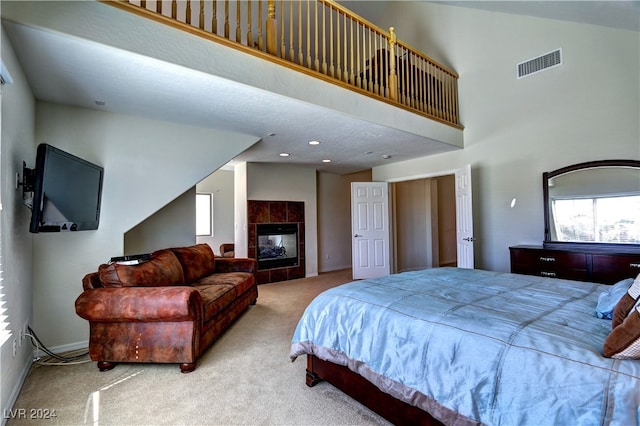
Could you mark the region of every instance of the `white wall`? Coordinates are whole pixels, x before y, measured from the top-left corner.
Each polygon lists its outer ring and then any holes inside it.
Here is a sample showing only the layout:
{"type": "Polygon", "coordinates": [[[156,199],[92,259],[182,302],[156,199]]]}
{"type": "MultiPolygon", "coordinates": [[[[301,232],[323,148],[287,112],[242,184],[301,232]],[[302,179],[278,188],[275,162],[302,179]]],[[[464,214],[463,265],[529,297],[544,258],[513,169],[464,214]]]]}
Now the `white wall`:
{"type": "Polygon", "coordinates": [[[196,243],[195,228],[196,209],[195,202],[196,188],[192,187],[148,218],[125,233],[124,240],[123,255],[131,255],[149,253],[163,248],[172,247],[190,246],[196,243]]]}
{"type": "MultiPolygon", "coordinates": [[[[508,246],[516,244],[540,244],[543,239],[542,172],[585,161],[617,158],[640,159],[640,36],[635,32],[583,24],[496,13],[424,2],[384,2],[364,16],[384,28],[395,23],[399,38],[453,68],[460,74],[459,94],[465,143],[464,150],[373,168],[373,180],[387,180],[455,169],[468,163],[472,164],[476,267],[502,271],[510,270],[508,246]],[[564,65],[518,80],[514,77],[517,63],[556,49],[563,48],[564,65]],[[517,198],[517,205],[510,209],[510,201],[517,198]]],[[[350,5],[357,13],[360,1],[350,5]]]]}
{"type": "MultiPolygon", "coordinates": [[[[37,106],[35,139],[38,143],[46,142],[87,160],[103,166],[105,170],[99,230],[70,233],[38,234],[34,236],[34,293],[33,301],[35,330],[47,345],[63,350],[67,346],[75,347],[84,343],[88,336],[88,323],[75,314],[74,302],[81,291],[81,280],[85,274],[97,270],[98,265],[111,257],[123,254],[124,233],[151,215],[257,141],[255,137],[229,133],[207,128],[202,128],[109,113],[39,102],[37,106]]],[[[195,242],[195,230],[193,226],[191,236],[195,242]]]]}
{"type": "Polygon", "coordinates": [[[205,236],[197,237],[196,241],[199,243],[206,243],[210,245],[216,254],[219,254],[219,248],[222,243],[235,243],[234,210],[234,174],[233,170],[218,170],[197,184],[196,188],[197,192],[211,193],[213,198],[213,235],[209,237],[205,236]]]}
{"type": "Polygon", "coordinates": [[[351,268],[352,264],[352,253],[351,246],[352,242],[351,215],[351,182],[371,182],[371,170],[361,172],[345,175],[321,172],[317,174],[318,231],[318,258],[319,272],[323,272],[351,268]]]}
{"type": "MultiPolygon", "coordinates": [[[[33,95],[6,35],[2,28],[0,50],[2,59],[13,80],[13,84],[4,85],[0,90],[0,122],[1,126],[0,153],[1,196],[0,225],[0,275],[9,324],[8,329],[12,335],[0,348],[0,411],[10,407],[16,399],[22,383],[31,364],[31,347],[28,343],[19,347],[15,358],[13,354],[13,341],[19,336],[19,332],[26,320],[31,324],[32,312],[32,237],[29,231],[30,210],[23,205],[22,189],[15,189],[16,173],[22,178],[22,161],[32,159],[35,154],[34,138],[35,104],[33,95]]],[[[0,422],[4,424],[6,420],[2,418],[0,422]]]]}
{"type": "MultiPolygon", "coordinates": [[[[317,229],[318,225],[317,212],[316,179],[316,169],[285,165],[265,163],[247,163],[246,183],[247,193],[247,200],[270,201],[304,201],[305,219],[305,272],[307,277],[318,275],[318,246],[317,229]]],[[[245,235],[246,233],[246,218],[245,220],[245,235]]]]}

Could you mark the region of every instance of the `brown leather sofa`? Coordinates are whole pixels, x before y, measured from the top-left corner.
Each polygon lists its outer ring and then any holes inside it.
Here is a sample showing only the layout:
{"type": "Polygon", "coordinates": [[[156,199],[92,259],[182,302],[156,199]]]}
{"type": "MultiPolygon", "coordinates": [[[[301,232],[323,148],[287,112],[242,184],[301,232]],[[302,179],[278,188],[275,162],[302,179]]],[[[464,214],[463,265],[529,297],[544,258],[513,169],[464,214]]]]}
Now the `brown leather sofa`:
{"type": "Polygon", "coordinates": [[[128,265],[115,263],[100,265],[98,271],[87,274],[82,281],[84,290],[75,303],[76,313],[90,322],[89,354],[101,371],[111,370],[119,362],[178,363],[183,374],[195,370],[197,359],[251,304],[255,304],[258,296],[256,275],[257,262],[253,259],[215,257],[207,243],[188,247],[164,249],[154,252],[148,260],[136,265],[128,265]]]}

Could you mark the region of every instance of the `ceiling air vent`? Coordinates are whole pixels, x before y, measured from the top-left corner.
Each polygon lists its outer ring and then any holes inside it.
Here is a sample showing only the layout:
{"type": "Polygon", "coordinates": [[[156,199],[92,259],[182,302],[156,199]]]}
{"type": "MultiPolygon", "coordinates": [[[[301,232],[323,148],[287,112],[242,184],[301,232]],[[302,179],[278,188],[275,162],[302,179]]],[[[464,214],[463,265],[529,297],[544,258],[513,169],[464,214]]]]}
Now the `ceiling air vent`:
{"type": "Polygon", "coordinates": [[[527,76],[562,64],[562,49],[558,49],[553,51],[523,62],[517,64],[517,78],[519,79],[527,76]]]}

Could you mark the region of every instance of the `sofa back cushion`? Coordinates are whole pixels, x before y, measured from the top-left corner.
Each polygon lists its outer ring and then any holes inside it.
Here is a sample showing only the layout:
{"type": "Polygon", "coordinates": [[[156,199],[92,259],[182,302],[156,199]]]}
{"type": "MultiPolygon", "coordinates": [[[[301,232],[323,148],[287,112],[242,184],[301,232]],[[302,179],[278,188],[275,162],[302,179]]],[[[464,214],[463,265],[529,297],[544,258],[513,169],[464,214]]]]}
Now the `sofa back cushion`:
{"type": "Polygon", "coordinates": [[[149,260],[136,265],[125,265],[114,263],[106,265],[101,265],[98,272],[102,283],[104,287],[152,287],[182,285],[186,283],[181,265],[175,254],[169,249],[155,251],[149,260]]]}
{"type": "Polygon", "coordinates": [[[173,248],[171,249],[175,254],[181,263],[184,273],[185,282],[191,284],[203,277],[213,274],[215,270],[215,256],[210,246],[204,243],[188,247],[173,248]]]}

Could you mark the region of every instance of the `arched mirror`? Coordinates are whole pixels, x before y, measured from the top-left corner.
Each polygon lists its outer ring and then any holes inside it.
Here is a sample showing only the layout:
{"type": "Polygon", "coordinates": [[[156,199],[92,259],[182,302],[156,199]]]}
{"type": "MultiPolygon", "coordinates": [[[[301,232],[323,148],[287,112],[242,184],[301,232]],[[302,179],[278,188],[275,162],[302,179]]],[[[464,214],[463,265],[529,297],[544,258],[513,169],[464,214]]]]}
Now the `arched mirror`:
{"type": "Polygon", "coordinates": [[[543,174],[544,214],[544,247],[562,248],[589,247],[606,249],[614,249],[619,252],[640,252],[640,160],[605,160],[576,164],[543,174]]]}

